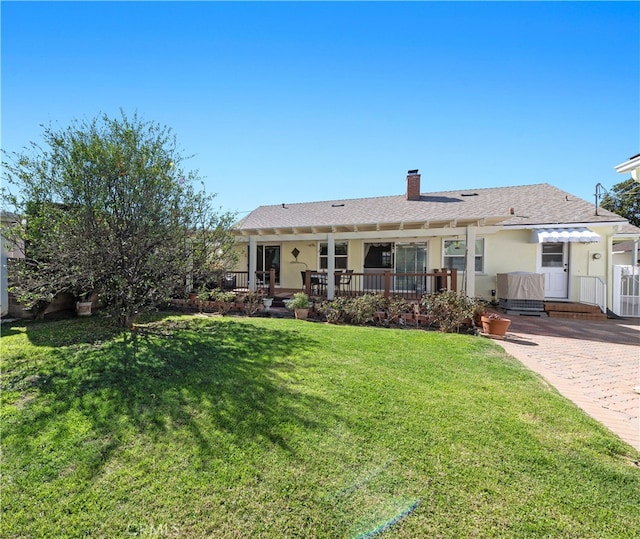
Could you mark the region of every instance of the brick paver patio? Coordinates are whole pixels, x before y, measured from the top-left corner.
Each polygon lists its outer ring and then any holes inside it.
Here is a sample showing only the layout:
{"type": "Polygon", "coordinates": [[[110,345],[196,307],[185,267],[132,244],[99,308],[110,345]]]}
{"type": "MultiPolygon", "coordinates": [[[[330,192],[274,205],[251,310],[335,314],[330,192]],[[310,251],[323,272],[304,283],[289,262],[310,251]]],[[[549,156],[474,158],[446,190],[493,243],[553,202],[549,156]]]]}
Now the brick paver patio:
{"type": "Polygon", "coordinates": [[[541,375],[563,395],[636,449],[640,451],[640,394],[633,390],[640,387],[640,319],[589,321],[523,316],[511,316],[512,324],[504,341],[496,341],[526,366],[541,375]]]}

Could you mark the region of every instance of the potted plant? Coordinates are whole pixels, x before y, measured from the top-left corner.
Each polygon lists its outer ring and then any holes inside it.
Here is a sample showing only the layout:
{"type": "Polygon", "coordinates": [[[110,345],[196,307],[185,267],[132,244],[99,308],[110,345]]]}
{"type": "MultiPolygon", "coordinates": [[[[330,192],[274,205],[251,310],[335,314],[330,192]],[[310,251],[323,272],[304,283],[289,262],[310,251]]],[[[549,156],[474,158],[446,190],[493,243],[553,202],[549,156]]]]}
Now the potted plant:
{"type": "Polygon", "coordinates": [[[302,292],[299,292],[294,294],[292,299],[287,302],[287,308],[294,311],[295,317],[298,319],[306,320],[308,316],[309,308],[312,306],[306,293],[302,292]]]}
{"type": "Polygon", "coordinates": [[[483,331],[483,333],[493,336],[504,337],[511,323],[511,319],[503,318],[500,314],[492,312],[493,313],[486,313],[481,316],[481,320],[483,331]]]}

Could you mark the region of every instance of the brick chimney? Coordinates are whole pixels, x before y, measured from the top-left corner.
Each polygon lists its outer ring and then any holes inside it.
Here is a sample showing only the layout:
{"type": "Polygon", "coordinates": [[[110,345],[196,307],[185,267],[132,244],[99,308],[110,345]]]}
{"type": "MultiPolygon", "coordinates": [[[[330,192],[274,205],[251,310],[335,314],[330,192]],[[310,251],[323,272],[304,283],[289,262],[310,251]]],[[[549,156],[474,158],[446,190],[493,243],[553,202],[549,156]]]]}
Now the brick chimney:
{"type": "Polygon", "coordinates": [[[421,176],[418,173],[418,169],[413,170],[408,170],[407,181],[406,199],[412,201],[416,200],[420,200],[420,180],[421,176]]]}

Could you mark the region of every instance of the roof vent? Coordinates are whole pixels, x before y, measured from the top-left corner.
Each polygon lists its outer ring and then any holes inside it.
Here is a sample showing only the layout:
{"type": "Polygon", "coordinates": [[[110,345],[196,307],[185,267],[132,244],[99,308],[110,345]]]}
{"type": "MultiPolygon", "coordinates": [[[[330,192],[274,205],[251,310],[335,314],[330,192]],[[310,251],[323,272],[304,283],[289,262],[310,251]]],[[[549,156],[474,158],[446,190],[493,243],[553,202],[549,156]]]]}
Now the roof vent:
{"type": "Polygon", "coordinates": [[[476,192],[472,193],[461,193],[461,196],[466,197],[474,196],[478,196],[478,193],[474,193],[476,192]]]}

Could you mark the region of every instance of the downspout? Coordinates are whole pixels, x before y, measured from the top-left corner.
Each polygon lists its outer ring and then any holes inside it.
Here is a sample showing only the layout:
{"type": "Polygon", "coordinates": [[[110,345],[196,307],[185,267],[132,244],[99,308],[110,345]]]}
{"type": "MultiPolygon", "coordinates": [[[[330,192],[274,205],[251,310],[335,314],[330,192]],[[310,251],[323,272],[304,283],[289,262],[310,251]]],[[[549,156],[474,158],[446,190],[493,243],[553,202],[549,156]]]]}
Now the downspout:
{"type": "Polygon", "coordinates": [[[606,284],[605,282],[606,290],[606,300],[605,309],[608,310],[608,306],[613,304],[613,260],[612,256],[613,244],[613,238],[617,229],[614,228],[611,233],[606,236],[606,284]]]}

